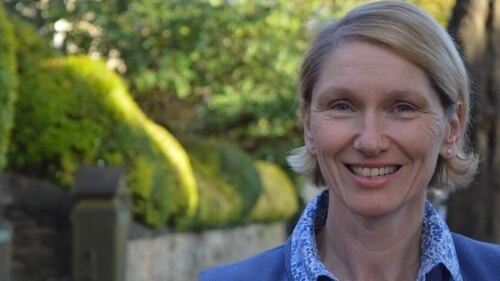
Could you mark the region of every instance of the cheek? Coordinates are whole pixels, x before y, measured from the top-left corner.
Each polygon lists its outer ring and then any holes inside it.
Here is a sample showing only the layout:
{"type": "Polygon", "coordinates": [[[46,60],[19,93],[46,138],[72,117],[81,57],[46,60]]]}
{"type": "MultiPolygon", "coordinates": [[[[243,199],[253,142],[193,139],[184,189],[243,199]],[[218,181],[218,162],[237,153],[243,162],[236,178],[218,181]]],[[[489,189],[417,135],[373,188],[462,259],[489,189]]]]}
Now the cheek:
{"type": "Polygon", "coordinates": [[[392,135],[396,143],[401,144],[403,150],[412,155],[412,158],[426,158],[430,161],[434,161],[438,154],[444,138],[444,130],[443,123],[438,119],[434,118],[430,119],[417,120],[393,130],[392,135]]]}
{"type": "Polygon", "coordinates": [[[316,122],[312,123],[311,131],[314,137],[317,148],[321,151],[327,151],[331,152],[335,150],[339,150],[345,148],[345,146],[349,144],[349,142],[355,134],[353,128],[352,124],[349,124],[349,122],[336,121],[325,119],[320,120],[316,120],[316,122]]]}

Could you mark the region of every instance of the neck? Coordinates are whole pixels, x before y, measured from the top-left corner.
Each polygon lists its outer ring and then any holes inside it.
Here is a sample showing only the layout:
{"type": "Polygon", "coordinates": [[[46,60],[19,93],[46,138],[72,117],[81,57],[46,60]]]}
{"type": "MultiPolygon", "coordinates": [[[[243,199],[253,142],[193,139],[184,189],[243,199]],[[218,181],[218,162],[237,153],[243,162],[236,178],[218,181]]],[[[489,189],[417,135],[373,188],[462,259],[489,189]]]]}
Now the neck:
{"type": "Polygon", "coordinates": [[[368,218],[359,216],[342,207],[340,202],[332,202],[336,199],[330,194],[328,217],[324,228],[317,233],[318,247],[321,258],[327,267],[341,280],[383,280],[387,281],[398,280],[416,280],[420,264],[420,242],[424,205],[418,208],[406,208],[389,215],[373,218],[368,218]]]}

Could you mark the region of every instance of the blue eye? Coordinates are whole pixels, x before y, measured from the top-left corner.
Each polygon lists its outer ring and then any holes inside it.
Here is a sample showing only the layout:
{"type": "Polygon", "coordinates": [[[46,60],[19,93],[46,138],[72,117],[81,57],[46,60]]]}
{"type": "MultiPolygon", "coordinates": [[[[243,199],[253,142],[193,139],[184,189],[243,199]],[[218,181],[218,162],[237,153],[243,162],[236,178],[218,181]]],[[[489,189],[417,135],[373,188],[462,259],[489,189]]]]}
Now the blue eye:
{"type": "Polygon", "coordinates": [[[399,104],[397,104],[394,109],[395,112],[400,113],[413,112],[415,109],[411,105],[403,103],[399,104]]]}
{"type": "Polygon", "coordinates": [[[341,111],[352,111],[352,108],[350,104],[346,102],[336,102],[338,103],[334,103],[331,107],[332,110],[341,111]]]}

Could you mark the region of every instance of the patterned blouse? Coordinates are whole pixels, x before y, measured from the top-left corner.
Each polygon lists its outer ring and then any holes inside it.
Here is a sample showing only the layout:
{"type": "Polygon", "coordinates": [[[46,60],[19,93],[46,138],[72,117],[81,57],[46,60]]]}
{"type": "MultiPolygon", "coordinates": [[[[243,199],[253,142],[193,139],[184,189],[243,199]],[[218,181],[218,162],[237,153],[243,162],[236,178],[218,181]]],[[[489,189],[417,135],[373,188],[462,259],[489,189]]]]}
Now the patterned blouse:
{"type": "MultiPolygon", "coordinates": [[[[320,229],[325,224],[328,206],[328,192],[324,191],[307,205],[300,218],[291,236],[291,264],[293,281],[339,281],[337,277],[327,269],[321,260],[316,246],[315,237],[316,230],[320,229]]],[[[421,266],[418,273],[417,281],[443,280],[440,277],[450,275],[448,280],[459,281],[463,281],[461,277],[456,253],[451,234],[447,226],[437,213],[429,202],[426,202],[421,241],[421,266]]]]}

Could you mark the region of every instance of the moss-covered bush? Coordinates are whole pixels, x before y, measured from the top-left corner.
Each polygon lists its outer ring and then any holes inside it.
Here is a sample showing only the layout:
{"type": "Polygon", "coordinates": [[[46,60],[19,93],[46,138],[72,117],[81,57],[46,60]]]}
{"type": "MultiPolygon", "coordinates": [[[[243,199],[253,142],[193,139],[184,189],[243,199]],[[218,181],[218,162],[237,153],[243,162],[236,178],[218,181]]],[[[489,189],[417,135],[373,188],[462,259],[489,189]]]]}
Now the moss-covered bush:
{"type": "Polygon", "coordinates": [[[202,142],[191,142],[186,146],[193,162],[200,198],[198,208],[195,216],[191,220],[182,222],[181,228],[197,228],[218,227],[245,223],[250,221],[249,215],[255,204],[262,190],[261,181],[253,159],[244,152],[232,144],[225,142],[210,140],[205,140],[202,142]]]}
{"type": "Polygon", "coordinates": [[[198,160],[192,158],[193,162],[193,167],[197,184],[199,196],[199,204],[196,212],[194,216],[188,219],[181,221],[178,225],[180,229],[195,229],[197,230],[209,228],[222,227],[230,225],[241,224],[243,214],[242,210],[243,202],[246,200],[239,195],[233,186],[229,184],[218,175],[214,175],[212,167],[207,163],[203,163],[198,160]]]}
{"type": "Polygon", "coordinates": [[[10,133],[13,123],[14,105],[17,93],[17,78],[15,53],[16,45],[12,27],[2,4],[0,2],[0,169],[3,169],[6,163],[6,154],[10,137],[10,133]]]}
{"type": "Polygon", "coordinates": [[[81,165],[116,165],[125,166],[128,170],[128,180],[132,190],[133,212],[139,219],[150,225],[159,227],[176,218],[193,215],[198,200],[196,184],[187,155],[179,143],[166,130],[147,119],[128,93],[123,81],[115,74],[107,69],[104,63],[91,60],[85,57],[71,57],[46,60],[23,70],[20,77],[23,81],[19,88],[19,100],[16,111],[23,113],[16,116],[16,126],[13,130],[9,169],[28,175],[45,178],[64,186],[72,185],[74,171],[81,165]]]}
{"type": "Polygon", "coordinates": [[[296,190],[286,173],[275,164],[263,161],[255,161],[247,154],[233,145],[225,142],[204,139],[203,143],[191,143],[186,146],[192,160],[197,182],[200,198],[196,214],[188,221],[181,223],[181,228],[200,229],[229,226],[247,223],[251,221],[258,222],[272,222],[291,218],[298,211],[298,200],[296,190]]]}
{"type": "Polygon", "coordinates": [[[292,182],[281,168],[275,164],[263,161],[257,161],[256,166],[262,182],[263,190],[256,204],[252,210],[250,216],[253,221],[264,222],[271,222],[291,218],[298,210],[298,201],[297,194],[292,182]]]}

